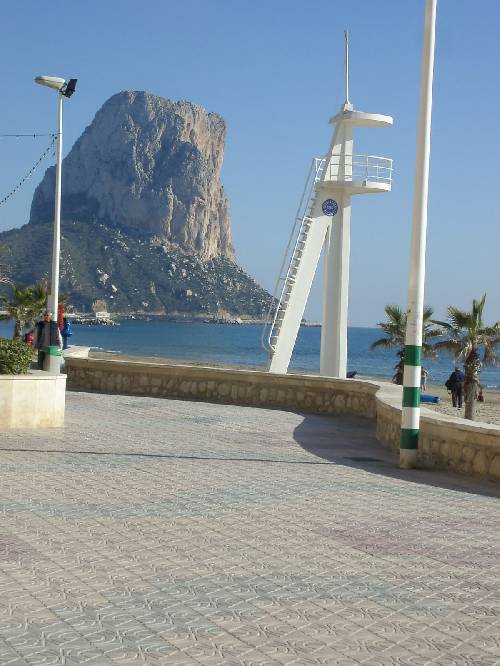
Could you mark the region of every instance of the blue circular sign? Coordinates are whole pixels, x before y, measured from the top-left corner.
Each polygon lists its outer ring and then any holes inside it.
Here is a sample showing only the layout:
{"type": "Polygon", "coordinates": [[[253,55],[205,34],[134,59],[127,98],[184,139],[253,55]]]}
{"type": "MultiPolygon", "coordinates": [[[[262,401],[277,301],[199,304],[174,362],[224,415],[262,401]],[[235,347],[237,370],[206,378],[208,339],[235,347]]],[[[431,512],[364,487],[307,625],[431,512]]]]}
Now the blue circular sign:
{"type": "Polygon", "coordinates": [[[322,207],[322,211],[324,215],[329,216],[335,216],[338,211],[338,204],[335,200],[331,199],[327,199],[323,202],[322,207]]]}

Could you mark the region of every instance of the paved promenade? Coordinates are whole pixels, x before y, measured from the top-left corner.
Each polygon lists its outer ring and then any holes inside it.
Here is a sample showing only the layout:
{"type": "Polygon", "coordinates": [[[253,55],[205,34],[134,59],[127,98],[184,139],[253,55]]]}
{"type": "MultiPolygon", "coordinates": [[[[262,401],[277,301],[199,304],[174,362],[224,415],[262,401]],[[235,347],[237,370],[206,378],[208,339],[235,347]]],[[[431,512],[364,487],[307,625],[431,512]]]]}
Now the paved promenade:
{"type": "Polygon", "coordinates": [[[400,472],[393,457],[377,445],[370,422],[250,408],[133,397],[69,393],[66,429],[0,434],[0,665],[51,664],[281,665],[500,665],[500,487],[433,471],[400,472]]]}

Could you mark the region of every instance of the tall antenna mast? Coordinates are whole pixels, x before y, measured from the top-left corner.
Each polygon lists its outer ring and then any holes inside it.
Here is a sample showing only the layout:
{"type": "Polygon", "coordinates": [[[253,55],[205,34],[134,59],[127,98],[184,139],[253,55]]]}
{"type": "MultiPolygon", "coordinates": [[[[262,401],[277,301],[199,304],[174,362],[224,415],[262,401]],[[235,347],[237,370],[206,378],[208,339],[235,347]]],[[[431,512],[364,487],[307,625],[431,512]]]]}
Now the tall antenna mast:
{"type": "Polygon", "coordinates": [[[349,93],[349,33],[346,29],[344,32],[345,42],[345,75],[346,97],[345,104],[350,106],[349,93]]]}

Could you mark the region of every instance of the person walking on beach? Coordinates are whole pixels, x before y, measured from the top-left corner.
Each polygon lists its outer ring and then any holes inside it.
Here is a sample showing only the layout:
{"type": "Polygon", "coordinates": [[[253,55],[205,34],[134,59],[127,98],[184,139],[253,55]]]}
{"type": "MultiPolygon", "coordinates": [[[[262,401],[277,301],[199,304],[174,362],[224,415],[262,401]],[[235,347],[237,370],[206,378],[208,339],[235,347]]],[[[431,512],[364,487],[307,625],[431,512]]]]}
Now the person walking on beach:
{"type": "Polygon", "coordinates": [[[464,387],[465,377],[462,371],[456,366],[454,370],[451,374],[445,385],[451,391],[453,407],[462,408],[464,387]]]}
{"type": "Polygon", "coordinates": [[[47,310],[44,314],[43,319],[37,323],[34,329],[33,342],[33,349],[36,349],[38,353],[38,369],[43,369],[43,366],[47,348],[51,346],[55,346],[62,350],[62,339],[57,322],[52,321],[53,313],[47,310]]]}
{"type": "Polygon", "coordinates": [[[428,372],[423,366],[421,369],[421,391],[425,391],[426,389],[427,378],[429,373],[428,372]]]}

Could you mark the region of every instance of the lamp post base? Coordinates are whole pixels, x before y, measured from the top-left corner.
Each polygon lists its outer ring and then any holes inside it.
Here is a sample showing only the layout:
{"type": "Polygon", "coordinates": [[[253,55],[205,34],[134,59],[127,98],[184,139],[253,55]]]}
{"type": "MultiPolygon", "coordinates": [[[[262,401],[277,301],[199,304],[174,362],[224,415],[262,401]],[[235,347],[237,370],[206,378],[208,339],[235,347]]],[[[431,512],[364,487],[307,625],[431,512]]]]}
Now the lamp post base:
{"type": "Polygon", "coordinates": [[[417,459],[417,450],[407,449],[400,449],[400,468],[405,469],[412,469],[416,467],[417,459]]]}
{"type": "Polygon", "coordinates": [[[61,358],[61,352],[59,348],[55,346],[46,347],[40,348],[38,352],[38,367],[51,374],[60,374],[62,356],[61,358]]]}

